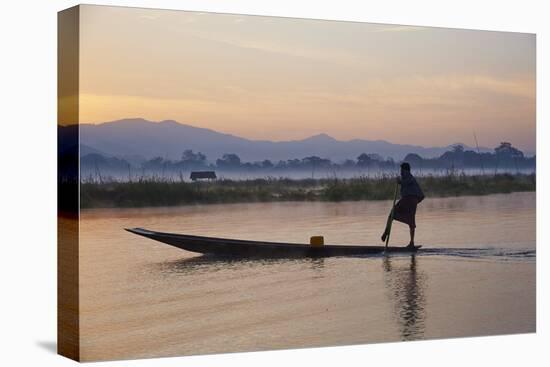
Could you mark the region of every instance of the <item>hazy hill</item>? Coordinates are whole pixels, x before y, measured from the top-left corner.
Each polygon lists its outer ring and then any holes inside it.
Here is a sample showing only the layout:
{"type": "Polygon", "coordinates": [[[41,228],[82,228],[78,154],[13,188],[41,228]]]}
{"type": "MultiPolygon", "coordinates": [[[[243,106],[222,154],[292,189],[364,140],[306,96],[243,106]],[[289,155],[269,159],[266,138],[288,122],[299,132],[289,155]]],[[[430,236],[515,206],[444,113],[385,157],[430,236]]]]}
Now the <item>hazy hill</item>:
{"type": "MultiPolygon", "coordinates": [[[[254,161],[268,159],[275,161],[316,155],[336,161],[350,158],[355,159],[360,153],[376,153],[384,157],[390,157],[400,161],[407,153],[415,153],[427,158],[439,156],[449,149],[449,147],[429,147],[395,144],[380,140],[367,140],[357,139],[345,141],[337,140],[325,134],[320,134],[301,140],[275,142],[262,140],[252,140],[184,124],[169,120],[158,122],[137,118],[119,120],[96,125],[90,124],[80,124],[81,144],[85,145],[88,152],[101,152],[107,156],[144,158],[148,159],[158,156],[170,159],[179,159],[183,151],[187,149],[203,152],[211,162],[227,153],[236,153],[244,161],[254,161]]],[[[486,147],[481,151],[489,151],[486,147]]],[[[70,127],[60,129],[70,129],[70,127]]]]}

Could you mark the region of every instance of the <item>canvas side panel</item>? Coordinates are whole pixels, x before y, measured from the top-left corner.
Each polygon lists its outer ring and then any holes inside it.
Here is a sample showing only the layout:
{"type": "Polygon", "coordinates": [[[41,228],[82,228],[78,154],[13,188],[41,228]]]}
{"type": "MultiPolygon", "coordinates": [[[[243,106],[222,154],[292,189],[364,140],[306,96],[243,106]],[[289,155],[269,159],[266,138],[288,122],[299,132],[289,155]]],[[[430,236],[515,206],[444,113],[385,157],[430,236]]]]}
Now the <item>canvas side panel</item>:
{"type": "Polygon", "coordinates": [[[57,273],[58,279],[58,320],[57,345],[59,354],[75,360],[80,360],[79,321],[79,203],[78,197],[79,187],[79,76],[79,6],[64,10],[58,13],[58,174],[58,249],[57,253],[58,267],[57,273]]]}

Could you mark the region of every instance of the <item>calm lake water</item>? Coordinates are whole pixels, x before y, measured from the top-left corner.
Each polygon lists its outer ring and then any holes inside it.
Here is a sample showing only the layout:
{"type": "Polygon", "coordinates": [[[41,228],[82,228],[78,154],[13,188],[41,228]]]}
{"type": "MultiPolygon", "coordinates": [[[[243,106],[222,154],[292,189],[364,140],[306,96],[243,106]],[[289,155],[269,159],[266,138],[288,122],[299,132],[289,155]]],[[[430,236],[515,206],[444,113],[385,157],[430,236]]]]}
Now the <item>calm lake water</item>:
{"type": "MultiPolygon", "coordinates": [[[[311,235],[324,235],[326,244],[377,244],[391,204],[386,201],[234,204],[135,209],[96,209],[82,211],[80,229],[81,243],[80,254],[81,356],[83,360],[98,360],[338,345],[438,338],[534,332],[536,323],[535,300],[535,193],[516,193],[481,197],[429,198],[419,206],[417,217],[417,242],[426,249],[414,256],[408,255],[293,260],[233,261],[206,257],[174,248],[124,231],[125,227],[141,227],[161,231],[245,239],[307,243],[311,235]]],[[[404,246],[408,241],[408,228],[397,222],[393,228],[391,244],[404,246]]]]}

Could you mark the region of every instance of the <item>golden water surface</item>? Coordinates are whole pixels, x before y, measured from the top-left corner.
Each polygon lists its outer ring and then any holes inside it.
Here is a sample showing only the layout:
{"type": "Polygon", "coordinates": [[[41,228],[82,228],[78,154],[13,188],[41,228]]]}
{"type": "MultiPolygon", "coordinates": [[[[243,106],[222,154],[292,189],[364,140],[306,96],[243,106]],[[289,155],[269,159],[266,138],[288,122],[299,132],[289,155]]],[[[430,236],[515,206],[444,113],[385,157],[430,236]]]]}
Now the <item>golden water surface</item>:
{"type": "MultiPolygon", "coordinates": [[[[326,244],[380,244],[379,236],[391,204],[387,201],[262,203],[190,206],[163,208],[86,210],[81,213],[80,258],[81,356],[83,360],[98,360],[322,346],[435,338],[535,332],[535,193],[515,193],[479,197],[431,198],[420,204],[417,216],[417,240],[426,250],[415,255],[279,260],[231,260],[207,257],[185,251],[126,232],[123,227],[141,227],[161,231],[233,238],[306,243],[311,235],[324,235],[326,244]]],[[[392,245],[402,245],[408,242],[408,228],[398,223],[393,226],[392,245]]]]}

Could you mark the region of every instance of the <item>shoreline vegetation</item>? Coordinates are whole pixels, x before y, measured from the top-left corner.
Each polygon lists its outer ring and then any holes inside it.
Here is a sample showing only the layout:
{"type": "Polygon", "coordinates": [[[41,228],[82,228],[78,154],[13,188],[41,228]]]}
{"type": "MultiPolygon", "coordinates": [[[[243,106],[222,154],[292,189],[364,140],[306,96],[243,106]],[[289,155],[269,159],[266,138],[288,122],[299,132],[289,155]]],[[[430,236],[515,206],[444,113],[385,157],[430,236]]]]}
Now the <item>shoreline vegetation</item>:
{"type": "MultiPolygon", "coordinates": [[[[184,172],[208,170],[215,171],[229,178],[238,178],[243,175],[258,177],[284,177],[300,175],[304,178],[309,177],[314,178],[329,175],[333,172],[339,172],[348,176],[361,175],[366,172],[381,172],[398,170],[399,162],[390,157],[385,158],[375,153],[362,153],[355,158],[336,161],[316,155],[277,161],[267,159],[256,161],[243,161],[236,153],[228,153],[212,162],[208,160],[205,154],[188,149],[183,151],[180,161],[157,157],[147,160],[103,156],[97,153],[86,154],[81,157],[80,168],[82,176],[102,181],[103,177],[113,177],[119,180],[132,180],[158,177],[169,177],[177,179],[184,172]]],[[[491,152],[484,152],[469,150],[459,143],[438,157],[425,158],[413,153],[406,154],[403,160],[415,167],[415,172],[442,172],[466,170],[474,170],[484,174],[535,170],[537,157],[528,157],[509,142],[503,142],[491,152]]]]}
{"type": "MultiPolygon", "coordinates": [[[[80,208],[147,207],[234,203],[300,201],[331,201],[388,200],[393,197],[395,186],[395,176],[387,175],[373,177],[306,179],[272,178],[273,177],[244,180],[221,179],[213,181],[193,182],[163,178],[146,178],[127,182],[86,180],[80,183],[80,208]]],[[[450,173],[443,176],[426,175],[417,178],[427,197],[474,196],[502,193],[536,191],[536,174],[523,174],[470,175],[450,173]]]]}

